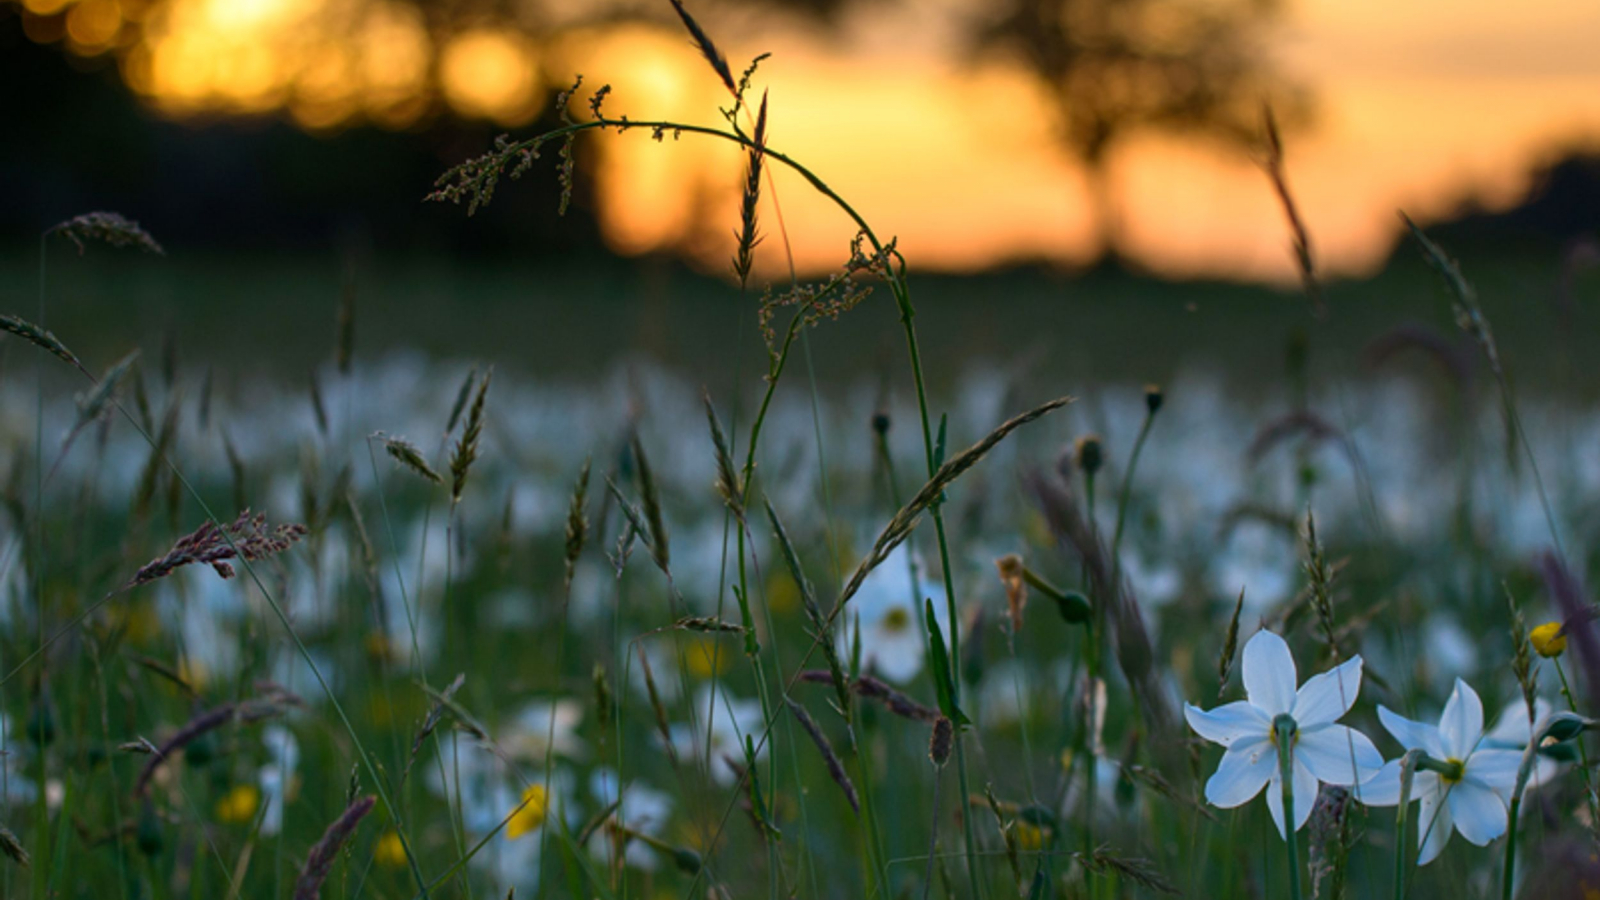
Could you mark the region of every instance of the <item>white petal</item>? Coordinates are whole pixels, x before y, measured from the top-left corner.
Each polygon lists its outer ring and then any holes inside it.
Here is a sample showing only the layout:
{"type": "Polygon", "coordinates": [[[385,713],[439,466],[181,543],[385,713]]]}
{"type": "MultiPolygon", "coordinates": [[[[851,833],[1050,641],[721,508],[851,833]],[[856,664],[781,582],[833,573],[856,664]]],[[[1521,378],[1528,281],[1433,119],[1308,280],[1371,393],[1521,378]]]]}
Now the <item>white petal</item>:
{"type": "Polygon", "coordinates": [[[1465,759],[1475,748],[1482,735],[1483,727],[1483,713],[1480,699],[1474,690],[1458,677],[1455,682],[1454,688],[1441,716],[1439,729],[1443,738],[1446,758],[1465,759]]]}
{"type": "Polygon", "coordinates": [[[1230,748],[1224,755],[1216,771],[1205,786],[1205,798],[1214,805],[1223,808],[1237,807],[1255,797],[1272,776],[1277,764],[1276,751],[1265,739],[1230,748]]]}
{"type": "MultiPolygon", "coordinates": [[[[1358,801],[1370,807],[1377,806],[1394,806],[1399,804],[1401,760],[1397,758],[1386,763],[1382,767],[1371,779],[1353,788],[1353,794],[1358,801]]],[[[1412,799],[1416,799],[1416,793],[1414,784],[1412,799]]]]}
{"type": "MultiPolygon", "coordinates": [[[[1316,777],[1310,773],[1303,764],[1296,762],[1294,766],[1293,784],[1294,788],[1293,804],[1294,808],[1294,830],[1298,831],[1307,821],[1315,804],[1319,787],[1316,777]]],[[[1281,780],[1274,765],[1274,773],[1267,786],[1267,800],[1271,817],[1281,836],[1288,838],[1284,831],[1281,780]]]]}
{"type": "Polygon", "coordinates": [[[1495,749],[1483,749],[1474,753],[1467,759],[1463,781],[1508,797],[1514,787],[1522,756],[1518,751],[1495,749]]]}
{"type": "Polygon", "coordinates": [[[1432,725],[1405,718],[1379,704],[1377,709],[1380,720],[1386,730],[1408,750],[1420,749],[1432,756],[1443,759],[1445,755],[1443,740],[1438,728],[1432,725]]]}
{"type": "Polygon", "coordinates": [[[1308,727],[1334,722],[1345,714],[1355,702],[1360,690],[1363,661],[1359,655],[1331,670],[1311,678],[1297,691],[1290,713],[1303,731],[1308,727]]]}
{"type": "Polygon", "coordinates": [[[1256,737],[1265,738],[1270,735],[1271,721],[1267,715],[1247,701],[1237,701],[1206,711],[1185,703],[1184,713],[1186,719],[1195,732],[1210,741],[1229,747],[1242,738],[1256,737]]]}
{"type": "Polygon", "coordinates": [[[1483,846],[1503,834],[1507,828],[1507,806],[1494,791],[1463,781],[1455,784],[1448,794],[1447,801],[1455,827],[1467,840],[1478,846],[1483,846]]]}
{"type": "Polygon", "coordinates": [[[1242,677],[1250,702],[1270,716],[1288,712],[1294,703],[1297,680],[1297,674],[1294,660],[1286,642],[1276,634],[1263,629],[1255,634],[1247,643],[1243,651],[1242,677]]]}
{"type": "Polygon", "coordinates": [[[1519,697],[1504,708],[1493,726],[1485,735],[1485,740],[1509,746],[1525,746],[1531,739],[1532,722],[1536,722],[1548,716],[1551,708],[1549,702],[1542,698],[1536,698],[1534,706],[1534,716],[1531,723],[1528,714],[1528,709],[1525,700],[1519,697]]]}
{"type": "Polygon", "coordinates": [[[1335,785],[1346,786],[1357,784],[1369,778],[1383,766],[1382,757],[1369,738],[1360,732],[1342,725],[1324,725],[1308,732],[1302,730],[1294,749],[1296,760],[1304,764],[1320,781],[1335,785]]]}
{"type": "Polygon", "coordinates": [[[1418,864],[1425,865],[1435,859],[1442,852],[1454,828],[1453,821],[1448,803],[1443,801],[1443,791],[1436,789],[1421,795],[1420,815],[1417,820],[1417,830],[1420,849],[1418,864]]]}
{"type": "Polygon", "coordinates": [[[865,631],[863,635],[863,654],[872,669],[889,682],[904,685],[913,680],[922,670],[927,655],[922,637],[911,628],[893,630],[873,628],[865,631]]]}

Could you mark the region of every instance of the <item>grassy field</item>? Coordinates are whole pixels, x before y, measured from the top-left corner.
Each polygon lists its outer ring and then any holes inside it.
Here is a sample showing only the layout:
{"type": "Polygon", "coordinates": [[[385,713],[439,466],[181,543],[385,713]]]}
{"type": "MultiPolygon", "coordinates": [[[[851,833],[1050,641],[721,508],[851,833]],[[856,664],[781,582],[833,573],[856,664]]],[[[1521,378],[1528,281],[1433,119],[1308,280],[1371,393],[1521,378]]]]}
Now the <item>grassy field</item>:
{"type": "MultiPolygon", "coordinates": [[[[844,278],[766,301],[663,261],[532,267],[477,261],[370,259],[354,269],[297,258],[138,255],[51,238],[43,301],[37,256],[22,250],[0,259],[0,445],[6,447],[0,605],[0,897],[423,897],[712,898],[1581,896],[1599,883],[1587,717],[1600,670],[1589,599],[1600,514],[1600,425],[1585,336],[1595,332],[1591,285],[1562,313],[1554,254],[1464,255],[1474,293],[1429,268],[1421,240],[1376,280],[1327,285],[1325,320],[1299,294],[1221,284],[1162,284],[1109,268],[1070,278],[1031,269],[964,279],[908,274],[869,232],[844,278]],[[1286,842],[1270,811],[1287,807],[1297,827],[1286,842]]],[[[128,224],[72,222],[64,235],[140,240],[128,224]]],[[[768,166],[756,132],[722,132],[768,166]]]]}

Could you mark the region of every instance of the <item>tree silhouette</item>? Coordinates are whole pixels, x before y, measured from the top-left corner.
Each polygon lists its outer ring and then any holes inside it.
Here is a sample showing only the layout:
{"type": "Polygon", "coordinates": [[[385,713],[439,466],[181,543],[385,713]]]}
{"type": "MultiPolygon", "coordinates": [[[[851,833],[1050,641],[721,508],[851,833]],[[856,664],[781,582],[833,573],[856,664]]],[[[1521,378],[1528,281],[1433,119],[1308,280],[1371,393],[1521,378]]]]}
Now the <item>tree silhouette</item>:
{"type": "Polygon", "coordinates": [[[1279,10],[1279,0],[999,0],[994,18],[975,30],[974,51],[1014,53],[1047,82],[1060,116],[1061,137],[1067,149],[1086,166],[1102,248],[1114,253],[1118,222],[1105,171],[1109,151],[1120,138],[1139,130],[1183,131],[1246,146],[1260,143],[1262,105],[1269,104],[1283,121],[1295,122],[1304,117],[1308,105],[1305,92],[1276,73],[1263,50],[1262,31],[1279,10]]]}

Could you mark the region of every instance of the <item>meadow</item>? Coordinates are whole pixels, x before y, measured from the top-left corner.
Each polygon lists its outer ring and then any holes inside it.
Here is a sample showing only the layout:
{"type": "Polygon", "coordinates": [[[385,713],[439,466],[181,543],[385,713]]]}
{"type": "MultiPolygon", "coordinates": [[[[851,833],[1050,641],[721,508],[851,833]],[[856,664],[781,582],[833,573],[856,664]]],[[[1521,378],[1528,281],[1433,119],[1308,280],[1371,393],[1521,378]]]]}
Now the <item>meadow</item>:
{"type": "Polygon", "coordinates": [[[518,186],[502,173],[570,180],[568,140],[608,140],[625,127],[742,146],[747,176],[735,281],[712,283],[667,264],[638,281],[598,262],[554,274],[439,260],[369,261],[357,277],[290,261],[170,260],[136,222],[100,212],[62,222],[33,253],[5,257],[0,438],[7,450],[0,559],[0,897],[505,897],[1579,897],[1599,887],[1588,714],[1600,674],[1588,582],[1600,512],[1600,426],[1585,340],[1594,312],[1558,302],[1559,261],[1518,255],[1461,258],[1414,230],[1406,259],[1372,282],[1321,285],[1306,255],[1308,293],[1154,283],[1108,268],[1072,280],[1026,270],[974,280],[927,276],[863,218],[833,278],[763,286],[749,254],[778,252],[779,229],[756,216],[766,166],[804,167],[764,143],[765,106],[687,14],[683,22],[729,93],[726,130],[609,118],[603,93],[575,93],[560,131],[496,148],[440,178],[438,199],[474,205],[518,186]]]}

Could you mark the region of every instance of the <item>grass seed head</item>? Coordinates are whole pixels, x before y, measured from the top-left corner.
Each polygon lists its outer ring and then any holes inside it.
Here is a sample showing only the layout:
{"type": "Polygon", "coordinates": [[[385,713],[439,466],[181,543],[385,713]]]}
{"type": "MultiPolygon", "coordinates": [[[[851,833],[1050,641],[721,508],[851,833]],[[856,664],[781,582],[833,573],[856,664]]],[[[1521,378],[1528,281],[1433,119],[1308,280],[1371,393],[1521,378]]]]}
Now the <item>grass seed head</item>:
{"type": "Polygon", "coordinates": [[[164,256],[164,249],[136,222],[128,219],[116,212],[97,211],[80,215],[54,226],[47,233],[59,234],[73,242],[80,255],[85,251],[85,241],[100,241],[114,247],[131,247],[164,256]]]}

